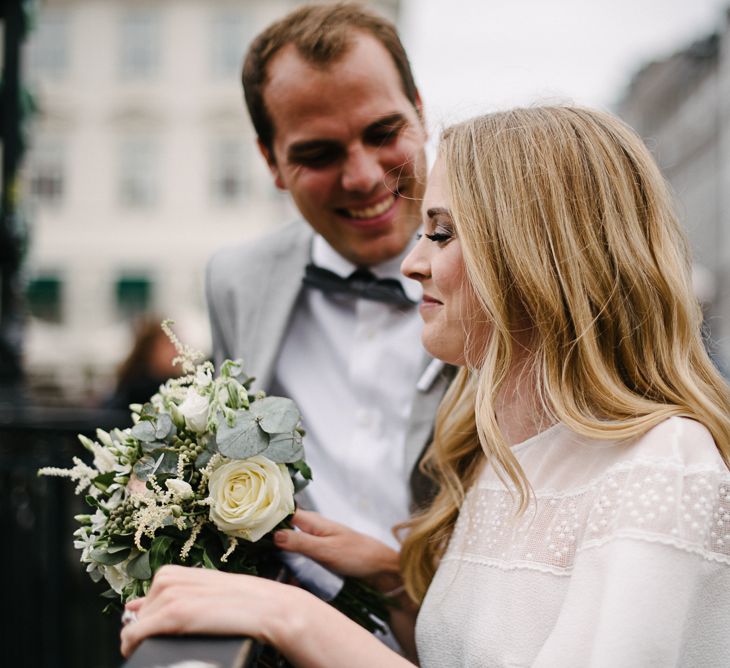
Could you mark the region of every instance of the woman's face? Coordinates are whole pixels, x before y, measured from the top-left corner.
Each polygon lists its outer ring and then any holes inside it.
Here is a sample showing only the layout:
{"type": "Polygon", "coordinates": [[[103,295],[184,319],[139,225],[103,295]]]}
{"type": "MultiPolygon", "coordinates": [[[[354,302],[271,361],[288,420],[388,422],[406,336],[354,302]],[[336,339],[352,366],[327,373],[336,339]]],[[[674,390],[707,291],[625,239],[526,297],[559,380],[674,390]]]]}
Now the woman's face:
{"type": "Polygon", "coordinates": [[[423,299],[419,310],[424,322],[422,337],[423,345],[433,356],[453,365],[464,365],[469,317],[476,313],[475,296],[467,281],[460,242],[456,236],[446,190],[445,167],[442,158],[438,158],[431,172],[423,201],[423,234],[418,243],[402,263],[401,270],[403,274],[420,282],[423,287],[423,299]]]}

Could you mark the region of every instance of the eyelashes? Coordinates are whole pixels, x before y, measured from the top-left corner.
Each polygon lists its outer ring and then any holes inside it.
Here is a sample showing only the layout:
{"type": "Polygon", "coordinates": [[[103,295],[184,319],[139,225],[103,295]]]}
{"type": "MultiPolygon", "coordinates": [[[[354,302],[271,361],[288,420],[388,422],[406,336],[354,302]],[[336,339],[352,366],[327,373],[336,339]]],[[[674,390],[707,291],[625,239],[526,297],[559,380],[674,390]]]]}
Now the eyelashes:
{"type": "Polygon", "coordinates": [[[424,237],[433,242],[438,243],[444,243],[450,241],[454,236],[450,233],[435,232],[430,234],[426,233],[422,234],[417,234],[417,239],[424,237]]]}
{"type": "Polygon", "coordinates": [[[442,233],[437,232],[430,234],[423,234],[426,238],[433,242],[439,243],[447,241],[451,239],[453,235],[446,233],[442,233]]]}

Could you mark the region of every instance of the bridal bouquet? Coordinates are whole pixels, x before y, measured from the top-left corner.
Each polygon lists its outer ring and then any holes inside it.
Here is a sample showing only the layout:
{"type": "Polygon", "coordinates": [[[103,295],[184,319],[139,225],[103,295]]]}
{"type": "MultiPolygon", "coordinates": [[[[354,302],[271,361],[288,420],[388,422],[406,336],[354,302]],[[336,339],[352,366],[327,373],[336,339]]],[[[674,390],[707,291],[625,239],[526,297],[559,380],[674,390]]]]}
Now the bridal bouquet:
{"type": "Polygon", "coordinates": [[[96,432],[96,440],[78,436],[93,459],[91,466],[75,456],[72,469],[42,468],[38,474],[70,478],[77,483],[76,494],[84,493],[91,512],[75,517],[81,526],[75,531],[75,547],[81,550],[81,561],[94,581],[105,579],[111,588],[102,595],[121,603],[146,594],[156,569],[169,563],[272,576],[276,567],[269,533],[295,511],[294,495],[312,476],[304,458],[299,410],[290,399],[252,394],[240,362],[226,360],[215,378],[213,365],[179,341],[165,321],[163,328],[177,349],[184,376],[168,380],[147,404],[131,406],[133,427],[96,432]]]}

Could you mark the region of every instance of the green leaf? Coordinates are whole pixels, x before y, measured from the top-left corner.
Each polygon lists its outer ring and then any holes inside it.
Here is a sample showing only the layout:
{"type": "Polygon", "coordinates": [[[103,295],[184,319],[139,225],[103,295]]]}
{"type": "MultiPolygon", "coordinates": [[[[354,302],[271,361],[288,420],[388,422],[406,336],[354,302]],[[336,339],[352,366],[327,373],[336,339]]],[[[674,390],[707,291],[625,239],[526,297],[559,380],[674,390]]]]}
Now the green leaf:
{"type": "Polygon", "coordinates": [[[256,415],[261,428],[268,434],[276,434],[290,432],[294,430],[301,418],[298,410],[295,404],[291,399],[280,397],[266,397],[253,403],[249,411],[256,415]]]}
{"type": "Polygon", "coordinates": [[[103,598],[110,599],[117,599],[119,596],[115,590],[110,588],[99,595],[103,598]]]}
{"type": "Polygon", "coordinates": [[[98,548],[91,551],[89,555],[92,560],[103,565],[115,565],[121,563],[128,557],[131,552],[130,548],[111,552],[102,548],[98,548]]]}
{"type": "Polygon", "coordinates": [[[304,456],[304,450],[302,444],[302,437],[297,431],[286,433],[271,435],[269,447],[261,454],[276,463],[291,463],[302,460],[304,456]]]}
{"type": "Polygon", "coordinates": [[[219,451],[225,456],[235,459],[245,459],[256,455],[264,451],[269,446],[269,437],[259,426],[256,416],[251,411],[241,410],[235,412],[235,421],[233,426],[229,427],[226,420],[221,414],[218,418],[218,426],[216,440],[219,451]]]}
{"type": "Polygon", "coordinates": [[[235,378],[240,375],[243,371],[243,361],[240,359],[234,360],[226,359],[222,364],[220,368],[220,372],[223,377],[230,377],[235,378]]]}
{"type": "Polygon", "coordinates": [[[140,420],[131,430],[131,434],[140,441],[145,442],[152,442],[156,440],[156,431],[155,424],[148,420],[140,420]]]}
{"type": "Polygon", "coordinates": [[[149,563],[152,573],[156,572],[161,566],[171,563],[171,561],[169,553],[173,540],[170,536],[158,535],[154,539],[148,552],[149,556],[149,563]]]}
{"type": "Polygon", "coordinates": [[[308,480],[312,480],[312,473],[311,469],[304,460],[300,460],[292,463],[291,462],[291,466],[301,474],[304,479],[308,480]]]}
{"type": "Polygon", "coordinates": [[[152,576],[152,571],[150,565],[150,552],[143,552],[131,560],[127,566],[127,572],[130,576],[140,580],[149,580],[152,576]]]}
{"type": "Polygon", "coordinates": [[[85,502],[90,506],[94,508],[101,508],[100,501],[90,495],[86,495],[85,498],[85,502]]]}
{"type": "Polygon", "coordinates": [[[204,549],[202,559],[204,567],[209,569],[218,570],[217,566],[213,562],[206,551],[204,549]]]}

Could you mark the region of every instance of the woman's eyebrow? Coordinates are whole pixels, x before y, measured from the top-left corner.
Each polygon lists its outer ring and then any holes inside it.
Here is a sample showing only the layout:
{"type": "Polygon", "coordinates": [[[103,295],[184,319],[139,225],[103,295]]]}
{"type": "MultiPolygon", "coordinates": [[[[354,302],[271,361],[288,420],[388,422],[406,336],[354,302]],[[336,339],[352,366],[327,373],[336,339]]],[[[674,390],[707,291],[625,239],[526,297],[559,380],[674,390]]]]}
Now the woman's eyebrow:
{"type": "Polygon", "coordinates": [[[450,212],[447,208],[441,207],[435,207],[429,208],[426,212],[427,218],[433,218],[440,215],[445,215],[450,216],[450,212]]]}

